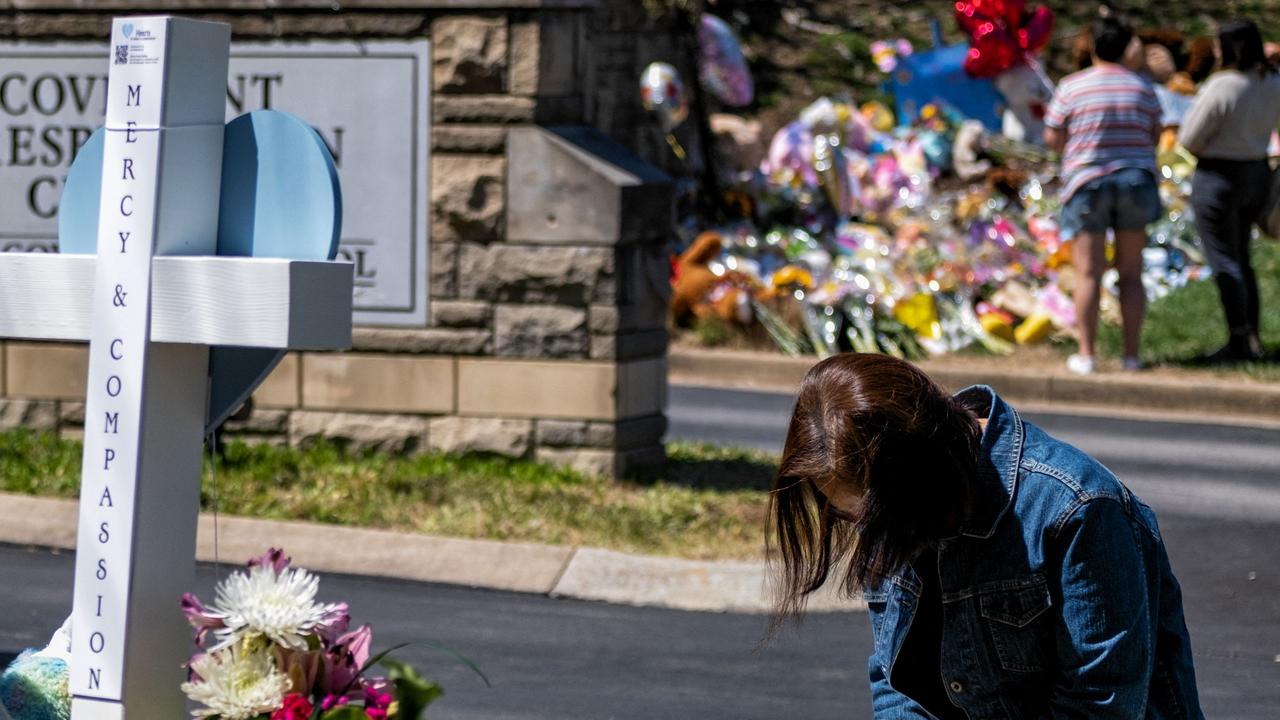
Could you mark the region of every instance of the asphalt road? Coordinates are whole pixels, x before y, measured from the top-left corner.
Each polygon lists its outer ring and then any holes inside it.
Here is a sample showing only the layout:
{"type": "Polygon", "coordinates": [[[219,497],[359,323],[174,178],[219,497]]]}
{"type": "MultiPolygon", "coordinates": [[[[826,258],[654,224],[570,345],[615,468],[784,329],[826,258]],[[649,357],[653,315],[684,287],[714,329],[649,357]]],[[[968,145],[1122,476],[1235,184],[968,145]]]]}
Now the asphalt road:
{"type": "MultiPolygon", "coordinates": [[[[350,602],[357,622],[372,622],[377,646],[426,638],[454,647],[476,661],[494,681],[489,689],[467,670],[419,646],[403,654],[445,685],[447,694],[430,716],[439,720],[666,718],[715,719],[870,718],[864,668],[870,640],[865,614],[817,615],[764,650],[754,652],[764,623],[756,616],[691,613],[617,606],[386,580],[325,576],[321,596],[350,602]]],[[[1099,456],[1156,508],[1176,572],[1183,584],[1203,704],[1208,717],[1236,720],[1276,720],[1280,707],[1280,431],[1033,414],[1033,422],[1099,456]]],[[[0,547],[0,655],[38,644],[60,623],[70,604],[71,555],[0,547]]],[[[775,448],[781,443],[791,397],[676,387],[671,394],[672,437],[775,448]]],[[[215,569],[201,566],[197,591],[211,597],[215,569]]]]}
{"type": "MultiPolygon", "coordinates": [[[[869,696],[862,677],[869,637],[866,615],[816,615],[759,654],[753,652],[765,626],[758,616],[677,612],[386,580],[325,575],[321,582],[321,599],[349,601],[355,622],[373,623],[375,649],[413,640],[431,640],[452,647],[476,662],[492,680],[491,688],[449,658],[412,646],[399,655],[442,683],[447,693],[429,715],[434,720],[585,720],[679,718],[852,718],[868,716],[869,696]]],[[[0,653],[43,644],[69,611],[73,556],[0,546],[0,653]]],[[[216,576],[211,566],[199,567],[198,595],[210,600],[216,576]]]]}

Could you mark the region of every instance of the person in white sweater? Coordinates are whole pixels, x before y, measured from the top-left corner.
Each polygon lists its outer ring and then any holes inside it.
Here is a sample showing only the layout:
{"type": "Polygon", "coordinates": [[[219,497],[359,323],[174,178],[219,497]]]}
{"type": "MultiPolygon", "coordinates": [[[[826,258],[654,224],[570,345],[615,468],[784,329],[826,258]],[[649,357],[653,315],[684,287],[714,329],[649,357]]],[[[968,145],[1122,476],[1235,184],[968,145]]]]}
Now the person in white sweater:
{"type": "Polygon", "coordinates": [[[1266,58],[1260,31],[1252,21],[1238,19],[1220,26],[1219,39],[1223,69],[1211,77],[1200,90],[1179,131],[1179,142],[1198,157],[1191,198],[1197,228],[1214,274],[1230,333],[1227,345],[1203,359],[1212,362],[1230,362],[1261,359],[1265,354],[1259,335],[1259,301],[1258,286],[1250,258],[1251,227],[1268,202],[1271,172],[1267,159],[1267,146],[1280,118],[1280,75],[1266,58]]]}

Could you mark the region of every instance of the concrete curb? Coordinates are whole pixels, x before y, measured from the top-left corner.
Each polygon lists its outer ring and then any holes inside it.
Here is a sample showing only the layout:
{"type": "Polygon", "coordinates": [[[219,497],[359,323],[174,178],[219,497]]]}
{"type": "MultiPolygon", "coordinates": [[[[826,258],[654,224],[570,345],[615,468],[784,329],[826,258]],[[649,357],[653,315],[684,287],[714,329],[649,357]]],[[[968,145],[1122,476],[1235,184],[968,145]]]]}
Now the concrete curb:
{"type": "MultiPolygon", "coordinates": [[[[631,605],[698,611],[764,613],[770,609],[763,562],[697,561],[639,555],[595,549],[452,538],[302,522],[220,516],[217,520],[216,551],[213,515],[200,515],[196,559],[237,565],[271,547],[283,547],[299,566],[315,571],[440,583],[631,605]]],[[[0,493],[0,543],[74,550],[79,505],[76,501],[0,493]]],[[[811,612],[859,611],[866,606],[824,591],[810,602],[811,612]]]]}
{"type": "MultiPolygon", "coordinates": [[[[1280,385],[1202,378],[1181,379],[1133,374],[1100,374],[1084,377],[1070,374],[1064,369],[1047,372],[994,369],[987,371],[973,366],[959,367],[943,361],[925,361],[918,364],[944,387],[955,390],[974,384],[989,384],[1013,403],[1041,406],[1086,406],[1144,413],[1194,414],[1201,416],[1228,416],[1271,423],[1280,422],[1280,385]]],[[[810,357],[796,358],[753,352],[672,348],[668,360],[670,382],[721,387],[794,391],[817,359],[810,357]]]]}

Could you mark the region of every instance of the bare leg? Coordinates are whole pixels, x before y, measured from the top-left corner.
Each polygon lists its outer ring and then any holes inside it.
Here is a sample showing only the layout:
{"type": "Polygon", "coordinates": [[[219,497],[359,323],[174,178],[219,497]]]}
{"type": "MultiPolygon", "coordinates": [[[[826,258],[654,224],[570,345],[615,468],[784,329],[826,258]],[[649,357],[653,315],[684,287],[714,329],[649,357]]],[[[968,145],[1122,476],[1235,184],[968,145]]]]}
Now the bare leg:
{"type": "Polygon", "coordinates": [[[1118,284],[1124,337],[1124,357],[1133,359],[1138,356],[1142,326],[1145,308],[1145,293],[1141,279],[1142,267],[1142,252],[1147,240],[1145,229],[1116,231],[1116,250],[1115,257],[1119,280],[1118,284]]]}
{"type": "Polygon", "coordinates": [[[1091,359],[1095,352],[1095,343],[1098,325],[1100,281],[1105,265],[1105,233],[1087,233],[1081,232],[1074,237],[1073,262],[1077,274],[1074,291],[1074,296],[1077,318],[1077,336],[1079,344],[1079,354],[1091,359]]]}

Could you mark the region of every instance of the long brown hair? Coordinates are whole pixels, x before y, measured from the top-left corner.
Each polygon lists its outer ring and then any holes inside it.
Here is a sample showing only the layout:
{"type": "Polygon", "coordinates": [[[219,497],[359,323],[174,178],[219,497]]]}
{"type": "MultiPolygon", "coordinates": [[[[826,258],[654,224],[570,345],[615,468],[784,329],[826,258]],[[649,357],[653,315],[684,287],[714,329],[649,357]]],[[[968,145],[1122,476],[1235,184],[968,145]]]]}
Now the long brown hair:
{"type": "Polygon", "coordinates": [[[775,611],[769,635],[802,613],[808,595],[825,584],[833,572],[841,573],[841,589],[850,596],[872,581],[895,573],[962,513],[976,466],[981,432],[974,416],[912,364],[883,355],[849,353],[826,359],[810,370],[800,388],[771,497],[769,516],[769,560],[774,573],[775,611]],[[819,488],[837,483],[860,495],[860,507],[847,514],[834,510],[819,488]]]}
{"type": "Polygon", "coordinates": [[[1254,71],[1263,76],[1276,71],[1266,56],[1262,37],[1259,28],[1253,21],[1245,19],[1236,19],[1223,24],[1219,29],[1219,42],[1223,67],[1245,72],[1254,71]]]}

